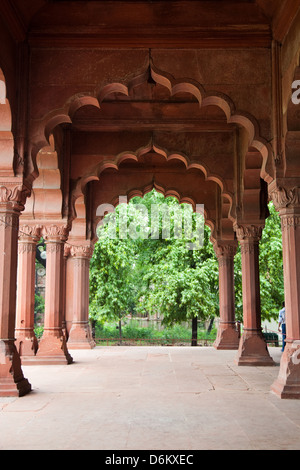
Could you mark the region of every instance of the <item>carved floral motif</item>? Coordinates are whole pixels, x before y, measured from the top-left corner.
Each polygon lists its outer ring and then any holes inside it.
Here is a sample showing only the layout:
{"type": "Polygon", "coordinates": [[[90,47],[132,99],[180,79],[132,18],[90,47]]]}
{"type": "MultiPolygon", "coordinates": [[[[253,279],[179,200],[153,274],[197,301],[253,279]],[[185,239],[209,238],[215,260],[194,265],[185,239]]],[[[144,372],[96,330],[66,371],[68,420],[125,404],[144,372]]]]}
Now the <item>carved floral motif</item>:
{"type": "Polygon", "coordinates": [[[300,227],[300,215],[282,215],[281,218],[281,224],[282,230],[293,228],[300,227]]]}
{"type": "Polygon", "coordinates": [[[221,257],[232,258],[235,256],[237,250],[237,246],[236,245],[228,244],[220,244],[216,242],[214,245],[214,250],[218,259],[221,257]]]}
{"type": "Polygon", "coordinates": [[[300,206],[300,189],[299,187],[295,187],[290,189],[282,188],[283,187],[278,187],[269,193],[272,199],[276,209],[278,210],[290,207],[300,206]]]}
{"type": "Polygon", "coordinates": [[[92,245],[88,244],[89,245],[85,245],[71,246],[71,250],[70,251],[72,256],[76,258],[91,258],[93,254],[93,249],[94,249],[92,245]]]}
{"type": "Polygon", "coordinates": [[[70,228],[68,224],[51,224],[53,225],[45,226],[43,229],[43,236],[46,241],[59,241],[63,242],[67,239],[69,232],[70,228]]]}
{"type": "Polygon", "coordinates": [[[26,198],[30,195],[30,191],[27,187],[22,184],[18,184],[9,182],[4,184],[0,185],[0,204],[11,204],[12,209],[20,211],[24,210],[25,201],[26,203],[26,198]]]}
{"type": "Polygon", "coordinates": [[[41,235],[41,229],[42,229],[41,225],[34,225],[24,224],[19,226],[19,240],[22,241],[31,241],[36,242],[40,239],[41,235]]]}
{"type": "Polygon", "coordinates": [[[241,225],[236,224],[234,227],[235,233],[236,231],[237,239],[240,241],[248,240],[247,241],[257,242],[261,239],[263,227],[264,226],[251,224],[249,225],[245,224],[241,224],[241,225]]]}

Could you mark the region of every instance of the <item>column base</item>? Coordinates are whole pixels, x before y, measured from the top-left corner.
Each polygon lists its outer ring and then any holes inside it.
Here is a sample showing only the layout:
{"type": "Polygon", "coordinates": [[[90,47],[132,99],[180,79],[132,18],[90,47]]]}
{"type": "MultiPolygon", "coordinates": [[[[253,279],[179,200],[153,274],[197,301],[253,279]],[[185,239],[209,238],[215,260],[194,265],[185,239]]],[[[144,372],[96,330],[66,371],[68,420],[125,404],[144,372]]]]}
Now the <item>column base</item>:
{"type": "Polygon", "coordinates": [[[238,350],[239,346],[239,332],[235,328],[235,324],[230,324],[226,323],[222,324],[220,323],[217,334],[217,337],[213,345],[217,350],[238,350]]]}
{"type": "Polygon", "coordinates": [[[37,352],[38,348],[38,341],[32,329],[23,329],[25,330],[16,329],[15,332],[16,338],[15,345],[20,357],[25,356],[35,356],[37,352]]]}
{"type": "Polygon", "coordinates": [[[283,353],[281,358],[279,375],[271,387],[271,391],[275,393],[278,396],[283,399],[300,399],[300,341],[294,342],[287,342],[283,353]]]}
{"type": "Polygon", "coordinates": [[[21,361],[13,340],[2,340],[0,343],[0,397],[21,397],[31,392],[31,386],[27,379],[24,378],[21,366],[21,361]]]}
{"type": "Polygon", "coordinates": [[[96,345],[95,341],[93,340],[90,326],[88,322],[73,322],[72,327],[70,331],[69,338],[67,343],[68,349],[93,349],[96,345]]]}
{"type": "Polygon", "coordinates": [[[240,366],[273,366],[276,364],[270,356],[268,350],[267,345],[263,337],[261,330],[244,330],[240,341],[237,358],[235,359],[235,363],[240,366]]]}
{"type": "Polygon", "coordinates": [[[36,355],[32,360],[32,364],[39,365],[62,365],[71,364],[73,361],[73,359],[69,353],[66,345],[66,341],[65,337],[60,329],[59,331],[55,330],[45,330],[42,338],[40,342],[38,351],[36,355]]]}

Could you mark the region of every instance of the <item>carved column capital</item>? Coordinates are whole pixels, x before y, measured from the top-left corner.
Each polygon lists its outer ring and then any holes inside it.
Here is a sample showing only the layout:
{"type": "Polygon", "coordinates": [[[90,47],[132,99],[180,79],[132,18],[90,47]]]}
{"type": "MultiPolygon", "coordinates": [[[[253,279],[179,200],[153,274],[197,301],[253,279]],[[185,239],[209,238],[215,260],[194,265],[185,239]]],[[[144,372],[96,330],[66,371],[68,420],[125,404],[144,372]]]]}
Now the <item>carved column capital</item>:
{"type": "Polygon", "coordinates": [[[70,253],[72,257],[77,258],[82,258],[89,259],[92,257],[94,248],[93,244],[89,243],[88,244],[76,245],[78,246],[73,245],[71,246],[70,253]]]}
{"type": "Polygon", "coordinates": [[[237,239],[240,242],[246,241],[250,241],[258,243],[261,238],[263,229],[263,226],[259,224],[246,224],[242,223],[244,224],[236,224],[234,225],[234,229],[236,233],[237,239]]]}
{"type": "Polygon", "coordinates": [[[21,181],[15,182],[17,181],[10,181],[4,182],[0,181],[0,211],[4,209],[6,210],[11,210],[21,212],[24,208],[27,197],[30,196],[30,191],[21,181]]]}
{"type": "Polygon", "coordinates": [[[34,224],[25,223],[21,223],[19,226],[19,242],[32,242],[37,243],[41,237],[42,226],[38,224],[34,225],[34,224]]]}
{"type": "Polygon", "coordinates": [[[276,186],[269,189],[269,194],[275,206],[276,210],[281,211],[284,209],[293,208],[300,208],[300,187],[296,186],[291,188],[285,188],[280,186],[276,186]]]}
{"type": "Polygon", "coordinates": [[[55,223],[53,224],[44,226],[43,230],[42,231],[43,236],[46,242],[64,242],[67,240],[70,228],[69,224],[63,223],[55,223]]]}
{"type": "Polygon", "coordinates": [[[222,257],[231,258],[232,258],[236,255],[237,249],[237,242],[224,242],[216,241],[213,245],[215,253],[218,259],[222,257]]]}
{"type": "Polygon", "coordinates": [[[283,231],[288,230],[291,228],[295,228],[300,226],[300,186],[295,186],[291,188],[284,188],[277,185],[270,189],[269,192],[271,198],[277,211],[279,212],[281,220],[281,226],[283,231]]]}

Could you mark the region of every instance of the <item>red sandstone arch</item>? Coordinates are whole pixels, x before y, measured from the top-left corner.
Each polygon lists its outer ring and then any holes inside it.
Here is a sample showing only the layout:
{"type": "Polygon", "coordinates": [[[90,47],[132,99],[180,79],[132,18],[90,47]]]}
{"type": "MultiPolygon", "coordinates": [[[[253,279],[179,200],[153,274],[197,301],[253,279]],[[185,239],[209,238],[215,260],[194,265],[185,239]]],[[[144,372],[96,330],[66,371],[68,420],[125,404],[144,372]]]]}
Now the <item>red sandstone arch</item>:
{"type": "MultiPolygon", "coordinates": [[[[165,160],[166,164],[172,160],[183,163],[186,172],[196,170],[200,172],[204,177],[205,181],[215,183],[219,188],[220,195],[226,203],[219,202],[225,207],[228,213],[221,215],[224,222],[220,225],[223,229],[232,233],[232,226],[233,220],[229,214],[234,203],[234,198],[232,193],[228,190],[224,190],[225,183],[216,175],[209,174],[206,167],[197,162],[190,162],[186,156],[178,153],[172,153],[168,154],[167,151],[157,148],[150,143],[134,152],[123,152],[115,157],[114,161],[108,160],[100,163],[95,169],[94,173],[81,178],[73,192],[71,210],[73,223],[76,223],[76,201],[82,197],[88,184],[93,181],[101,181],[102,174],[108,169],[112,169],[118,172],[122,171],[122,164],[132,161],[136,162],[140,162],[143,156],[153,152],[159,155],[165,160]]],[[[190,203],[195,211],[197,202],[198,201],[180,192],[177,187],[163,186],[152,180],[151,184],[145,186],[143,189],[137,188],[131,190],[127,193],[129,199],[137,195],[142,196],[154,188],[166,197],[171,196],[175,197],[181,203],[190,203]]],[[[214,233],[216,226],[216,221],[209,211],[205,210],[205,217],[206,223],[214,233]]],[[[117,200],[105,201],[105,203],[116,205],[118,201],[117,200]]],[[[214,201],[214,194],[212,198],[214,201]]]]}
{"type": "MultiPolygon", "coordinates": [[[[182,193],[176,188],[169,188],[157,183],[154,181],[140,188],[133,188],[127,191],[125,196],[126,196],[128,202],[135,197],[143,197],[154,189],[158,192],[164,195],[164,197],[173,197],[177,199],[180,204],[188,204],[192,206],[194,213],[197,209],[197,202],[194,198],[186,196],[182,193]]],[[[210,228],[212,233],[213,233],[216,227],[216,222],[210,210],[209,210],[206,205],[203,209],[203,213],[205,224],[210,228]]],[[[93,223],[94,228],[93,231],[94,237],[94,241],[98,240],[97,239],[96,232],[95,228],[102,219],[104,215],[97,215],[97,208],[96,210],[96,216],[93,223]]],[[[119,197],[115,194],[108,203],[116,208],[119,203],[119,197]]],[[[117,193],[117,189],[113,192],[117,193]]]]}
{"type": "MultiPolygon", "coordinates": [[[[39,173],[38,154],[48,148],[51,137],[61,124],[72,125],[76,112],[86,106],[92,106],[100,110],[103,102],[112,94],[117,93],[124,95],[130,99],[134,88],[151,78],[153,82],[166,88],[172,97],[183,92],[192,96],[198,102],[200,109],[209,106],[215,106],[223,112],[228,125],[235,124],[246,132],[248,149],[242,157],[244,161],[244,183],[242,202],[243,212],[247,211],[254,204],[256,208],[255,219],[260,210],[261,189],[260,185],[261,179],[269,183],[273,180],[272,171],[272,153],[270,145],[260,136],[258,124],[254,117],[244,112],[236,111],[234,104],[229,97],[221,93],[206,93],[202,86],[194,81],[182,80],[175,80],[167,74],[159,71],[152,65],[144,73],[131,79],[127,84],[121,83],[111,83],[104,86],[93,95],[81,93],[71,97],[62,108],[50,112],[43,121],[42,126],[32,123],[31,135],[34,142],[32,146],[32,160],[33,166],[28,180],[36,179],[39,173]],[[257,155],[255,166],[253,168],[253,152],[257,155]],[[251,177],[255,174],[255,178],[251,177]]],[[[135,151],[125,151],[100,163],[91,171],[80,178],[71,198],[71,220],[75,219],[74,204],[77,198],[81,196],[87,183],[93,180],[97,181],[104,170],[108,168],[118,169],[123,162],[130,160],[138,161],[144,155],[151,150],[163,156],[167,161],[176,160],[184,162],[186,170],[197,168],[205,175],[206,180],[217,182],[225,198],[230,201],[228,218],[232,221],[237,217],[235,206],[236,202],[231,191],[227,188],[226,183],[218,174],[212,172],[204,163],[191,161],[188,156],[180,152],[174,153],[158,147],[152,142],[135,151]]]]}
{"type": "Polygon", "coordinates": [[[82,176],[82,177],[77,183],[76,189],[74,191],[74,196],[81,193],[86,184],[90,181],[95,180],[99,180],[103,171],[108,168],[112,168],[119,170],[121,164],[131,160],[137,162],[141,160],[144,155],[152,152],[162,156],[165,160],[167,162],[174,160],[181,161],[184,165],[186,170],[197,169],[203,173],[206,180],[215,182],[220,186],[221,190],[232,203],[233,201],[233,195],[226,186],[226,182],[216,174],[212,174],[205,164],[200,162],[194,162],[189,159],[189,157],[180,152],[168,152],[168,150],[160,148],[151,142],[136,151],[125,151],[115,156],[114,160],[108,159],[103,161],[98,164],[91,173],[82,176]]]}
{"type": "Polygon", "coordinates": [[[31,130],[32,146],[32,174],[28,175],[29,179],[37,177],[36,157],[39,150],[44,146],[48,145],[50,136],[58,125],[63,124],[71,124],[75,113],[81,108],[88,105],[101,109],[101,104],[106,97],[113,93],[121,93],[130,97],[130,91],[133,87],[147,79],[150,73],[151,78],[154,82],[167,88],[172,96],[183,92],[192,95],[198,102],[200,107],[211,106],[216,106],[223,111],[228,124],[236,124],[246,130],[248,135],[248,144],[259,151],[262,157],[262,164],[260,169],[261,177],[269,183],[273,180],[272,169],[272,153],[270,145],[260,136],[258,124],[254,117],[244,112],[235,110],[235,106],[229,97],[221,93],[206,93],[200,83],[184,80],[175,80],[166,74],[159,71],[152,66],[144,73],[133,79],[126,85],[122,83],[111,83],[101,88],[94,96],[84,93],[73,96],[60,109],[51,111],[44,119],[42,125],[33,122],[31,130]]]}

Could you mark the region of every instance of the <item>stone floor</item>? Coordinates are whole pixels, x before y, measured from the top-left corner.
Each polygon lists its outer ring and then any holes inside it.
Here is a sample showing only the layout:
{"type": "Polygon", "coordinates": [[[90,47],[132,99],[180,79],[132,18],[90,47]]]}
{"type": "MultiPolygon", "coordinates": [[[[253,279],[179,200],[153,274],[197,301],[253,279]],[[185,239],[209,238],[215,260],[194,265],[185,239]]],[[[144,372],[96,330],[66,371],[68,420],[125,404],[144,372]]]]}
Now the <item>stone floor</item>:
{"type": "Polygon", "coordinates": [[[270,353],[278,365],[274,367],[237,367],[234,362],[236,351],[219,351],[209,347],[98,347],[91,351],[71,351],[75,363],[65,366],[23,366],[24,374],[34,389],[29,395],[21,398],[0,398],[0,450],[145,450],[243,450],[300,449],[300,400],[281,400],[270,391],[270,386],[278,375],[281,352],[279,348],[270,348],[270,353]]]}

